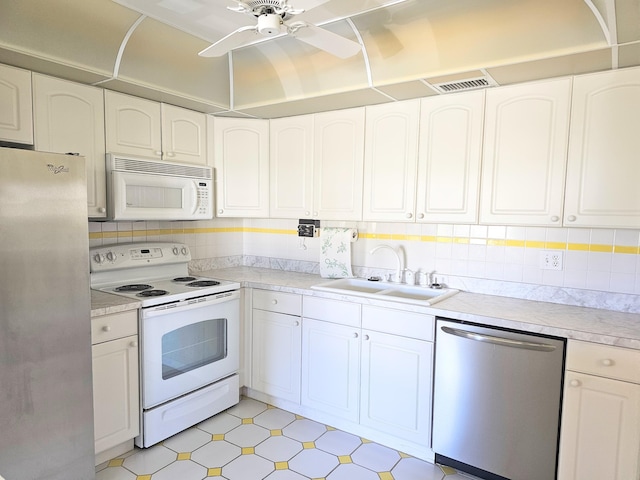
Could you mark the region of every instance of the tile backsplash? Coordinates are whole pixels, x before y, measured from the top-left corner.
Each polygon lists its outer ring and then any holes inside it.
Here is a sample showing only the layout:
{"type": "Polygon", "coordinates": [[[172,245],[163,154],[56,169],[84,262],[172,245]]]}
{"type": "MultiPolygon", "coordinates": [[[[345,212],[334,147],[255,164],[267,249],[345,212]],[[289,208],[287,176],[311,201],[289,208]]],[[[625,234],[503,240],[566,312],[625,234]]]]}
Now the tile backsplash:
{"type": "MultiPolygon", "coordinates": [[[[359,240],[352,244],[352,263],[355,275],[385,274],[395,270],[395,257],[381,252],[373,256],[369,253],[375,246],[385,243],[399,249],[404,254],[405,266],[413,271],[434,272],[439,281],[468,290],[481,291],[491,284],[500,292],[513,291],[519,286],[526,290],[548,291],[549,297],[558,296],[560,287],[563,296],[582,290],[593,292],[602,300],[602,293],[621,294],[611,297],[618,303],[633,304],[627,311],[635,311],[640,293],[640,230],[561,228],[467,225],[359,222],[323,222],[322,226],[357,227],[359,240]],[[541,267],[541,252],[561,253],[562,270],[548,270],[541,267]]],[[[177,222],[89,222],[90,245],[144,241],[175,241],[190,245],[194,261],[209,261],[206,265],[258,264],[290,270],[318,273],[320,239],[297,237],[297,221],[272,219],[217,219],[209,221],[177,222]]]]}

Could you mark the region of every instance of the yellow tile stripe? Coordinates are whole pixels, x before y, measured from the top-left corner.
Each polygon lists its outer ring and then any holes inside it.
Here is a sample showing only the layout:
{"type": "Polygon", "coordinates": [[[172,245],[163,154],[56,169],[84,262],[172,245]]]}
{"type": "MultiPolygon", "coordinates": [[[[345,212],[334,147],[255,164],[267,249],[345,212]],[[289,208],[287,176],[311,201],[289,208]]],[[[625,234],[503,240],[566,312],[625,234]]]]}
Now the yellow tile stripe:
{"type": "MultiPolygon", "coordinates": [[[[514,247],[533,249],[546,249],[640,255],[640,246],[557,242],[538,240],[503,239],[487,238],[406,234],[374,233],[364,233],[359,233],[359,239],[391,240],[399,241],[444,244],[475,245],[514,247]]],[[[280,235],[297,235],[297,230],[248,227],[208,227],[204,228],[181,228],[115,231],[89,232],[89,240],[111,240],[116,241],[120,239],[155,237],[159,237],[180,234],[243,233],[254,233],[280,235]]]]}

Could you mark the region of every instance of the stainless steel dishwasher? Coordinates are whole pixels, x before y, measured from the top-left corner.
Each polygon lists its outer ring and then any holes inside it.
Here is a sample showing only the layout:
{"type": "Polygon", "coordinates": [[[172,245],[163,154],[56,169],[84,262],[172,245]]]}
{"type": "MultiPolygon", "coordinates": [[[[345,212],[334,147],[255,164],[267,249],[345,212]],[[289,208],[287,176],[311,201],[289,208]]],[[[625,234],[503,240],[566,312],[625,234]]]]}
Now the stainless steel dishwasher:
{"type": "Polygon", "coordinates": [[[437,318],[436,325],[433,430],[432,446],[436,456],[436,463],[444,464],[487,480],[556,480],[565,347],[565,339],[529,334],[437,318]]]}

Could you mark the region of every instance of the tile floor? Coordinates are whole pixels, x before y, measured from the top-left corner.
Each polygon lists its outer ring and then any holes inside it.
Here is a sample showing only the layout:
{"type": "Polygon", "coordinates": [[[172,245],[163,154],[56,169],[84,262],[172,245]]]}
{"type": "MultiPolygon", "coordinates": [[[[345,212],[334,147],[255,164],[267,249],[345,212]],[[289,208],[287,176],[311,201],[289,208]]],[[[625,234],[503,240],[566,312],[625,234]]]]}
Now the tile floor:
{"type": "Polygon", "coordinates": [[[439,467],[380,445],[249,398],[242,398],[239,404],[148,449],[137,449],[96,467],[96,480],[198,480],[209,479],[236,480],[444,480],[462,480],[466,477],[446,467],[439,467]]]}

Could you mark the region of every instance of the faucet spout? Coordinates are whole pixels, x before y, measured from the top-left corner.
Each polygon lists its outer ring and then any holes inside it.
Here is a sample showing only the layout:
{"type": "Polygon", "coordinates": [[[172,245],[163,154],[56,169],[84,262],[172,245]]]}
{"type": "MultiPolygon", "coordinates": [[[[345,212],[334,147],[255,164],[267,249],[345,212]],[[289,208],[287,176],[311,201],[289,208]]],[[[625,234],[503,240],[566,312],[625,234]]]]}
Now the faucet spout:
{"type": "Polygon", "coordinates": [[[398,283],[402,283],[402,261],[400,255],[396,249],[387,244],[382,244],[370,250],[370,254],[374,254],[376,252],[381,249],[387,249],[391,250],[394,254],[396,258],[397,266],[396,270],[395,277],[391,282],[398,283]]]}

